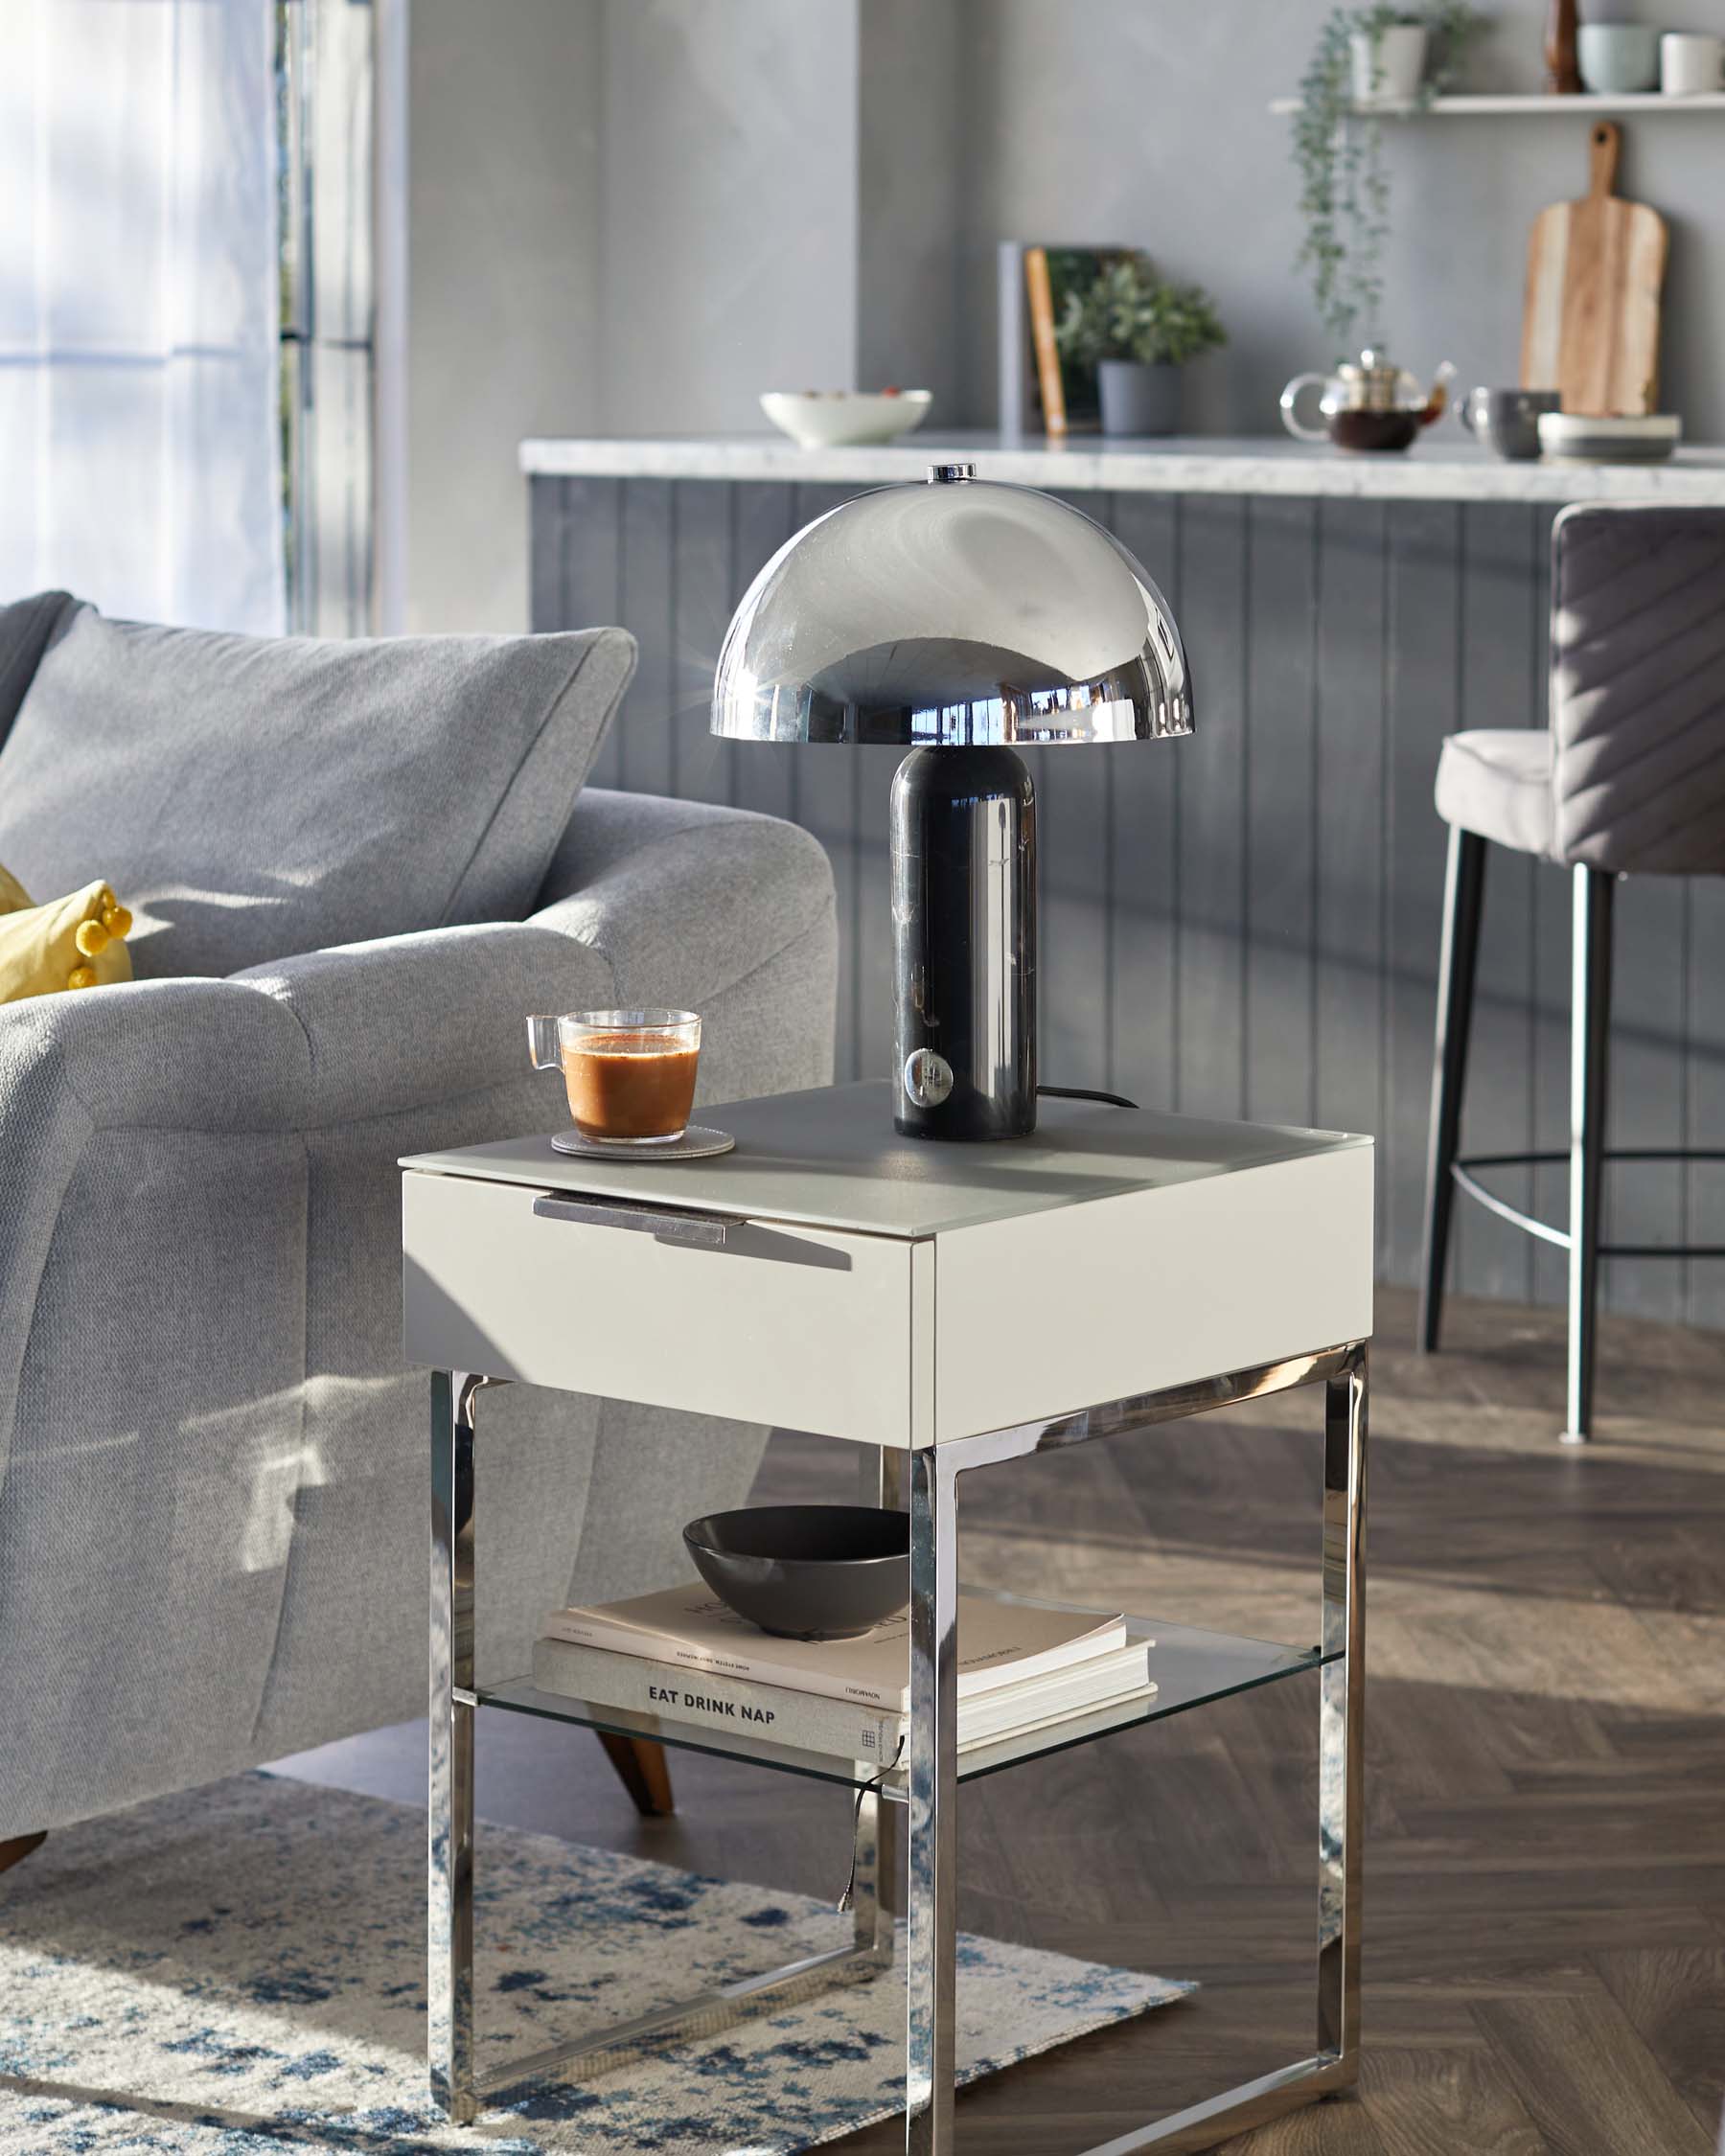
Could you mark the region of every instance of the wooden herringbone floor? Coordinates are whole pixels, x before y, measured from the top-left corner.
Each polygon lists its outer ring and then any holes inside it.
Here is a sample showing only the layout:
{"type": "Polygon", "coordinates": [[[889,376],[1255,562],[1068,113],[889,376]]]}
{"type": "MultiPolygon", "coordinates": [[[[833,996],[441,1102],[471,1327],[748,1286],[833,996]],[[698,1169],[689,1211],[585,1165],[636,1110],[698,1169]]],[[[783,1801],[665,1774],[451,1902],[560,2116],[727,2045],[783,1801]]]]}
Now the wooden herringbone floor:
{"type": "MultiPolygon", "coordinates": [[[[1363,2087],[1228,2145],[1241,2156],[1712,2156],[1725,2090],[1725,1338],[1607,1322],[1600,1439],[1586,1453],[1558,1448],[1562,1332],[1552,1314],[1456,1304],[1452,1351],[1429,1362],[1412,1356],[1407,1300],[1385,1296],[1375,1354],[1368,1571],[1368,1762],[1363,2087]]],[[[961,2147],[997,2156],[1078,2150],[1310,2049],[1316,1688],[1304,1678],[966,1788],[960,1808],[961,1923],[1000,1936],[1203,1980],[1197,2000],[1008,2072],[959,2099],[961,2147]]],[[[960,1544],[968,1576],[1305,1643],[1315,1635],[1319,1398],[1314,1392],[970,1479],[960,1544]]],[[[586,1734],[488,1714],[481,1736],[482,1814],[738,1876],[835,1894],[845,1871],[846,1805],[840,1792],[678,1754],[678,1817],[641,1823],[586,1734]]],[[[410,1799],[422,1793],[421,1735],[409,1728],[311,1754],[294,1771],[410,1799]]],[[[763,1484],[775,1495],[850,1496],[838,1448],[777,1440],[763,1484]]],[[[872,2156],[903,2144],[883,2128],[844,2145],[872,2156]]]]}

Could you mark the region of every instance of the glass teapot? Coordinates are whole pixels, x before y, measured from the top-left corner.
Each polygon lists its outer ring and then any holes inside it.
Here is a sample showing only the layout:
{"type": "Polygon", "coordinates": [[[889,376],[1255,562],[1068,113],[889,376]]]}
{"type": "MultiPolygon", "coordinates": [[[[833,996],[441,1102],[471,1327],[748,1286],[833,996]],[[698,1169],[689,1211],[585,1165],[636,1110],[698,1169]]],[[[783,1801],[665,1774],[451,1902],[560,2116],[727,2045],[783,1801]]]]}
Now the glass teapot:
{"type": "Polygon", "coordinates": [[[1406,449],[1422,428],[1437,420],[1446,407],[1454,365],[1446,360],[1439,366],[1428,390],[1411,372],[1391,361],[1379,348],[1367,347],[1356,360],[1340,363],[1333,375],[1303,374],[1291,379],[1280,396],[1280,412],[1287,430],[1300,440],[1331,443],[1347,450],[1391,451],[1406,449]],[[1320,389],[1319,409],[1323,424],[1314,426],[1302,420],[1297,407],[1303,393],[1315,385],[1320,389]]]}

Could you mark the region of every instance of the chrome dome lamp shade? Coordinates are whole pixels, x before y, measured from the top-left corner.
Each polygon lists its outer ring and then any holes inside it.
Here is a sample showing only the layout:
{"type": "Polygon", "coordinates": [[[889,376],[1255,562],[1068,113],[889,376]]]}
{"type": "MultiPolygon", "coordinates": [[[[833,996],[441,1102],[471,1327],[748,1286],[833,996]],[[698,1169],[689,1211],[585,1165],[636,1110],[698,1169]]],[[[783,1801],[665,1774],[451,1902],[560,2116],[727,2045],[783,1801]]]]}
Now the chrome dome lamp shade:
{"type": "Polygon", "coordinates": [[[1144,570],[1109,532],[1065,502],[1033,490],[978,481],[968,464],[931,466],[928,483],[886,487],[838,507],[795,534],[756,577],[727,629],[716,674],[711,730],[737,740],[907,746],[891,793],[891,856],[895,1000],[895,1126],[908,1135],[966,1140],[1024,1136],[1037,1120],[1035,790],[1016,745],[1093,745],[1168,739],[1192,732],[1191,696],[1184,647],[1170,609],[1144,570]]]}

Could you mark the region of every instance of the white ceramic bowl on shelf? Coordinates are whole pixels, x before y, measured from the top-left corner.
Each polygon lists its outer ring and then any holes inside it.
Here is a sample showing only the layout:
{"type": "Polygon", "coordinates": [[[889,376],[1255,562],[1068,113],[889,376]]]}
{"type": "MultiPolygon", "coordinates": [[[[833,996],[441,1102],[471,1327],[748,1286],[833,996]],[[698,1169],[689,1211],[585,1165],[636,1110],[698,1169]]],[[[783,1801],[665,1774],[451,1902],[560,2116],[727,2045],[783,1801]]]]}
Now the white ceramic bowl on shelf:
{"type": "Polygon", "coordinates": [[[890,391],[874,393],[847,391],[767,392],[760,396],[761,408],[770,422],[801,447],[810,448],[886,444],[921,424],[932,403],[932,393],[926,390],[890,391]]]}
{"type": "Polygon", "coordinates": [[[1671,455],[1682,436],[1682,419],[1676,414],[1600,416],[1549,411],[1538,416],[1538,431],[1542,454],[1561,461],[1645,463],[1663,461],[1671,455]]]}

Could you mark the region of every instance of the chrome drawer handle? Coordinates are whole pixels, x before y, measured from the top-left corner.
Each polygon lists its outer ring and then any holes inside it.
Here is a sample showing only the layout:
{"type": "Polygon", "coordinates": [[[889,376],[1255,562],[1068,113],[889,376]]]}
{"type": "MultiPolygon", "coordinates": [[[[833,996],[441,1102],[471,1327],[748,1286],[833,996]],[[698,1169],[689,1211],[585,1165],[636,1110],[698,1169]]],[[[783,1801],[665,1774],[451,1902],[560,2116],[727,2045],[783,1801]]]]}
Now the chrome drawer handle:
{"type": "Polygon", "coordinates": [[[729,1229],[746,1225],[743,1217],[717,1213],[683,1212],[661,1209],[632,1202],[575,1198],[546,1194],[535,1198],[533,1211],[538,1217],[647,1232],[662,1239],[713,1247],[724,1246],[729,1229]]]}

